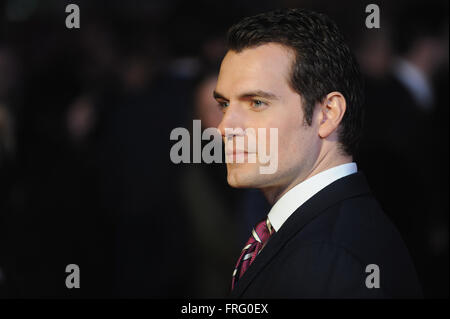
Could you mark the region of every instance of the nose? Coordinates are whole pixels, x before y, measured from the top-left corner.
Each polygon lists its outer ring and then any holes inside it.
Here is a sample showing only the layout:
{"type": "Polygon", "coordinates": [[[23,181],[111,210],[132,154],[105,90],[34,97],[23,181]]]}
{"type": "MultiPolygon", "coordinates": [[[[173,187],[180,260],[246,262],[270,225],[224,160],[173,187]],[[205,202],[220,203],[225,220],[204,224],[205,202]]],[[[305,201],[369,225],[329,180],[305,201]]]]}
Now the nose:
{"type": "Polygon", "coordinates": [[[225,112],[220,123],[219,124],[218,129],[223,138],[229,138],[237,134],[237,129],[241,129],[238,131],[242,131],[246,128],[244,128],[245,115],[243,111],[239,106],[240,105],[230,103],[225,112]]]}

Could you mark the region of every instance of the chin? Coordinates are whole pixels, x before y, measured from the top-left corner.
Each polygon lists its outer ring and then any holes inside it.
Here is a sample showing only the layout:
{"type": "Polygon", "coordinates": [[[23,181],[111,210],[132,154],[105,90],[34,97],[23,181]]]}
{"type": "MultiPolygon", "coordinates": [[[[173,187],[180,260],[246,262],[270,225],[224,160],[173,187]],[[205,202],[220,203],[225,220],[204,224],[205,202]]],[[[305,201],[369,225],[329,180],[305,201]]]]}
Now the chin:
{"type": "Polygon", "coordinates": [[[259,173],[259,166],[254,164],[253,165],[243,164],[233,164],[228,166],[227,167],[227,181],[230,186],[236,188],[260,188],[265,184],[262,180],[265,176],[259,173]]]}

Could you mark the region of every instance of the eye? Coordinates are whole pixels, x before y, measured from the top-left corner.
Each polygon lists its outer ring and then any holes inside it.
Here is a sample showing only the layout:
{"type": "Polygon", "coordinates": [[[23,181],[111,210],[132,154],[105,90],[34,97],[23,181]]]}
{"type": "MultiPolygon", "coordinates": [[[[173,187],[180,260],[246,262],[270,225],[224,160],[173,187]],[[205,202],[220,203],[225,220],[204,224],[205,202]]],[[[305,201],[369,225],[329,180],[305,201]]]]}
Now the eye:
{"type": "Polygon", "coordinates": [[[252,104],[255,108],[259,108],[266,105],[267,103],[264,102],[260,100],[252,100],[252,104]]]}
{"type": "Polygon", "coordinates": [[[225,101],[218,101],[218,105],[222,108],[225,108],[229,106],[229,102],[225,101]]]}

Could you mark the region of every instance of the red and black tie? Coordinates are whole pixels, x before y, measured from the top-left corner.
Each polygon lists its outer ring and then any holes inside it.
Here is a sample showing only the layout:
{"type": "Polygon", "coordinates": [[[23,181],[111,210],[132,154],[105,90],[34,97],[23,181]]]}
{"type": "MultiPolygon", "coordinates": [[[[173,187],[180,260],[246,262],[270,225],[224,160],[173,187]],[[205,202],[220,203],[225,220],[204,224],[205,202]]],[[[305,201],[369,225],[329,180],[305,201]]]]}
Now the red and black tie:
{"type": "Polygon", "coordinates": [[[252,234],[243,249],[235,267],[232,278],[232,291],[239,280],[251,264],[267,242],[270,237],[274,232],[274,230],[268,218],[258,223],[255,228],[252,229],[252,234]]]}

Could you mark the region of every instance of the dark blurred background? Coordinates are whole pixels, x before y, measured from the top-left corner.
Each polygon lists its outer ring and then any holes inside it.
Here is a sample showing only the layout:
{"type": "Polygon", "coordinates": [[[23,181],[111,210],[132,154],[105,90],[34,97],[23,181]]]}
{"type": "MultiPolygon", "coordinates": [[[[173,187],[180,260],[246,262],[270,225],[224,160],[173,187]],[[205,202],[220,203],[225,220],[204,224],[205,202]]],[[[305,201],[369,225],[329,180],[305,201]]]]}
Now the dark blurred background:
{"type": "Polygon", "coordinates": [[[169,139],[170,132],[177,127],[192,129],[192,119],[201,119],[203,127],[215,127],[222,116],[212,96],[220,61],[225,52],[226,29],[243,17],[281,7],[305,7],[326,13],[340,25],[357,57],[366,79],[366,130],[357,162],[389,216],[399,229],[414,259],[426,297],[448,297],[448,202],[448,119],[448,1],[238,1],[118,1],[0,0],[0,297],[52,297],[224,297],[228,293],[234,265],[251,227],[271,209],[257,190],[234,190],[227,186],[225,164],[172,164],[168,153],[175,142],[169,139]],[[365,28],[366,5],[377,3],[381,11],[381,29],[365,28]],[[80,7],[81,29],[67,29],[65,7],[74,2],[80,7]],[[65,267],[73,263],[80,267],[80,289],[67,289],[65,267]]]}

